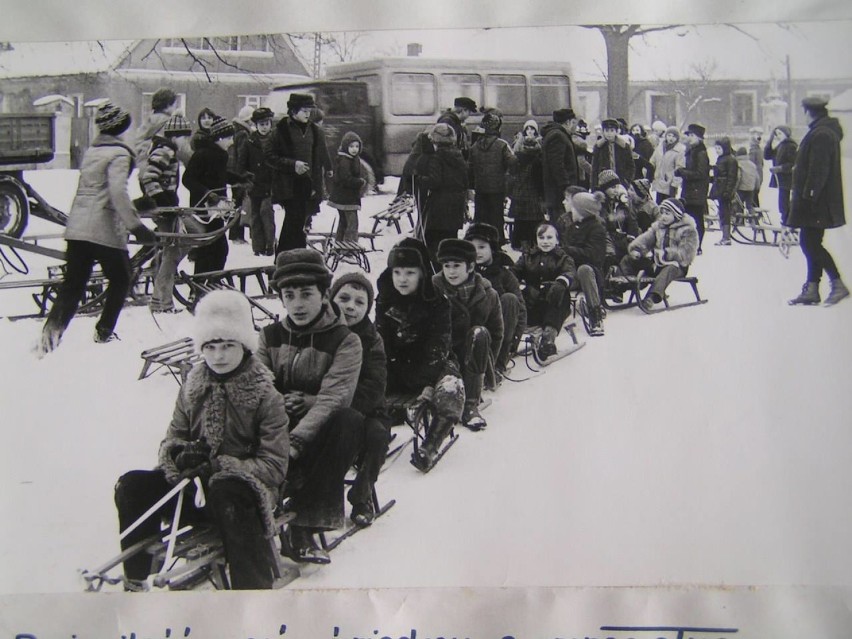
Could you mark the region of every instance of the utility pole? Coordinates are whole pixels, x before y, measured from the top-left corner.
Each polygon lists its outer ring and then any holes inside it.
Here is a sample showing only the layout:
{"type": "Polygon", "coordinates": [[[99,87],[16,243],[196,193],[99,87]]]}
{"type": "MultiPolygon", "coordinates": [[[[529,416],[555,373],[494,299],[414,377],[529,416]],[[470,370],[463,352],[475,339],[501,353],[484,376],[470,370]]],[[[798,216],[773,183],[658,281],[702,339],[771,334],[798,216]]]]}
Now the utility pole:
{"type": "Polygon", "coordinates": [[[786,121],[791,126],[793,125],[792,116],[792,110],[793,92],[791,74],[790,54],[787,54],[785,59],[786,69],[787,101],[786,121]]]}
{"type": "Polygon", "coordinates": [[[314,36],[314,44],[313,65],[312,74],[314,79],[318,79],[320,75],[321,63],[321,33],[315,31],[314,36]]]}

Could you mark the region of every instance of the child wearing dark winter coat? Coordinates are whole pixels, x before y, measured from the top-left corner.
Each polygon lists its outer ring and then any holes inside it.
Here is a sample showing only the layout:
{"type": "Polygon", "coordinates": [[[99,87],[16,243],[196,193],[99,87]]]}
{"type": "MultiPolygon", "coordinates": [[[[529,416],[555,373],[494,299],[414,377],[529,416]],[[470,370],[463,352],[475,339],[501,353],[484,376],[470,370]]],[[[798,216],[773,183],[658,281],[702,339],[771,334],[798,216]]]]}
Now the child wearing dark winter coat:
{"type": "Polygon", "coordinates": [[[415,403],[429,402],[435,406],[435,417],[421,446],[412,454],[411,464],[423,472],[432,468],[441,444],[461,417],[465,401],[465,393],[458,363],[452,349],[452,333],[449,301],[434,289],[429,272],[429,256],[424,244],[414,239],[405,238],[389,252],[387,267],[377,279],[376,326],[385,346],[388,370],[388,394],[414,395],[418,397],[415,403]]]}
{"type": "Polygon", "coordinates": [[[673,280],[685,276],[690,265],[696,256],[699,242],[697,230],[693,219],[688,216],[681,201],[671,197],[661,204],[659,217],[649,229],[630,243],[628,255],[623,258],[620,264],[620,273],[626,276],[635,275],[640,271],[654,273],[654,281],[647,295],[639,302],[647,311],[663,300],[666,288],[673,280]]]}
{"type": "Polygon", "coordinates": [[[198,128],[192,136],[190,142],[190,147],[193,152],[197,149],[199,145],[209,138],[211,128],[215,119],[218,117],[210,108],[204,107],[199,113],[197,117],[198,128]]]}
{"type": "Polygon", "coordinates": [[[737,189],[739,165],[733,154],[730,139],[726,137],[719,137],[715,143],[715,149],[717,156],[710,196],[717,201],[720,225],[722,232],[722,239],[715,244],[721,246],[731,246],[731,214],[737,189]]]}
{"type": "Polygon", "coordinates": [[[543,330],[538,350],[539,355],[543,360],[557,352],[555,341],[570,311],[570,291],[576,272],[573,260],[559,245],[559,236],[557,228],[551,223],[542,223],[537,230],[537,247],[528,253],[522,254],[514,268],[514,273],[524,287],[523,292],[527,309],[529,326],[542,326],[543,330]]]}
{"type": "Polygon", "coordinates": [[[472,243],[476,252],[476,272],[488,281],[499,296],[504,328],[503,338],[495,364],[497,374],[505,373],[509,359],[514,355],[526,327],[527,315],[523,295],[518,280],[512,270],[514,263],[510,257],[500,249],[497,229],[487,224],[470,224],[464,238],[472,243]]]}
{"type": "Polygon", "coordinates": [[[479,430],[486,427],[486,422],[479,412],[485,374],[488,369],[489,359],[496,364],[503,341],[504,329],[499,297],[488,280],[475,272],[476,250],[470,241],[456,239],[446,239],[441,242],[438,251],[438,258],[443,270],[432,278],[435,289],[450,300],[451,308],[453,349],[460,364],[466,397],[462,419],[463,425],[473,430],[479,430]]]}
{"type": "MultiPolygon", "coordinates": [[[[270,589],[273,584],[274,567],[269,538],[275,534],[274,513],[288,468],[289,448],[288,419],[282,396],[276,391],[270,371],[252,355],[258,343],[247,298],[237,291],[212,291],[198,303],[194,321],[194,344],[204,361],[194,367],[181,388],[170,425],[159,449],[159,464],[156,470],[136,470],[121,476],[115,487],[115,500],[121,531],[126,530],[157,501],[186,480],[192,480],[205,491],[207,504],[203,511],[193,509],[191,499],[185,500],[182,522],[212,520],[222,538],[233,589],[270,589]]],[[[123,561],[127,590],[148,589],[145,581],[152,569],[152,555],[142,551],[123,561]]],[[[160,532],[160,518],[168,513],[157,511],[121,540],[123,550],[160,532]]]]}
{"type": "Polygon", "coordinates": [[[329,292],[331,275],[320,253],[312,249],[291,249],[279,253],[270,283],[278,292],[286,313],[285,319],[264,327],[259,336],[258,358],[273,372],[276,388],[283,396],[286,411],[290,419],[290,469],[288,476],[290,504],[297,517],[290,524],[283,552],[296,561],[325,564],[331,562],[328,553],[316,543],[314,533],[341,528],[344,516],[344,479],[363,443],[363,416],[350,407],[356,389],[362,361],[361,341],[348,327],[338,308],[331,303],[329,292]]]}
{"type": "Polygon", "coordinates": [[[421,188],[420,195],[426,199],[421,205],[417,236],[424,238],[432,263],[437,264],[436,253],[441,240],[448,238],[456,238],[459,230],[463,227],[467,208],[468,174],[467,164],[461,152],[456,146],[456,138],[453,130],[448,124],[438,123],[432,128],[430,136],[434,149],[430,149],[427,145],[417,162],[414,175],[421,188]]]}
{"type": "Polygon", "coordinates": [[[511,237],[511,247],[517,250],[529,250],[535,243],[535,229],[544,219],[544,189],[543,185],[541,137],[535,120],[527,120],[523,129],[516,137],[512,149],[517,160],[514,166],[513,187],[510,194],[511,201],[509,215],[513,221],[511,237]]]}
{"type": "Polygon", "coordinates": [[[498,230],[500,246],[505,243],[504,228],[504,205],[506,194],[506,174],[513,169],[517,161],[508,143],[500,137],[502,125],[502,113],[499,109],[490,108],[485,110],[481,123],[483,133],[470,149],[470,187],[475,190],[474,207],[475,205],[474,221],[478,223],[488,223],[498,230]]]}
{"type": "Polygon", "coordinates": [[[599,188],[598,178],[601,172],[608,169],[614,172],[626,184],[634,179],[635,167],[629,136],[619,134],[620,126],[617,120],[611,119],[605,119],[602,123],[602,137],[595,144],[592,161],[592,188],[599,188]]]}
{"type": "Polygon", "coordinates": [[[607,256],[605,264],[607,269],[618,264],[627,252],[629,243],[641,233],[635,212],[631,206],[629,194],[624,184],[613,171],[605,170],[598,177],[598,190],[602,191],[606,197],[604,204],[604,224],[607,231],[607,256]]]}
{"type": "Polygon", "coordinates": [[[251,117],[255,130],[250,133],[244,147],[244,152],[238,156],[237,172],[244,175],[251,174],[250,187],[248,191],[251,214],[250,231],[252,247],[255,256],[273,256],[275,245],[275,229],[274,214],[271,198],[272,171],[265,158],[265,147],[272,131],[274,114],[271,109],[263,107],[254,110],[251,117]]]}
{"type": "Polygon", "coordinates": [[[355,132],[349,131],[342,136],[336,159],[328,205],[338,210],[339,218],[336,234],[336,240],[353,241],[358,242],[358,212],[361,207],[360,193],[366,182],[361,175],[361,164],[360,155],[362,148],[362,142],[360,138],[355,132]]]}
{"type": "Polygon", "coordinates": [[[385,411],[385,396],[387,381],[387,360],[382,339],[368,315],[373,305],[374,294],[371,282],[361,272],[351,272],[338,277],[331,287],[331,299],[339,308],[348,326],[361,340],[363,356],[357,386],[350,406],[365,417],[363,447],[359,454],[358,472],[347,497],[352,506],[350,518],[358,527],[370,526],[376,516],[373,499],[373,489],[386,456],[390,440],[389,419],[385,411]]]}

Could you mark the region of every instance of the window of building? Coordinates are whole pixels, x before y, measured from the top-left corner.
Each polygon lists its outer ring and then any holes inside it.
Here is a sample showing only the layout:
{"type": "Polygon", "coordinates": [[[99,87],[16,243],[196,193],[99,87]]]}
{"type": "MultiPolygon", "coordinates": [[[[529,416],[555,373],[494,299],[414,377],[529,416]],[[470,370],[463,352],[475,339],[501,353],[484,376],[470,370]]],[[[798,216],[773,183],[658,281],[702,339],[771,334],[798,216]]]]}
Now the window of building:
{"type": "Polygon", "coordinates": [[[756,120],[756,96],[755,92],[749,91],[735,91],[731,95],[732,126],[751,126],[755,124],[756,120]]]}
{"type": "Polygon", "coordinates": [[[396,115],[426,115],[433,114],[436,109],[436,96],[435,75],[428,73],[393,73],[391,81],[391,112],[396,115]]]}
{"type": "Polygon", "coordinates": [[[165,38],[161,40],[163,48],[179,49],[185,51],[186,47],[194,51],[240,52],[263,53],[271,53],[270,41],[268,35],[252,35],[250,36],[237,36],[201,38],[165,38]]]}
{"type": "Polygon", "coordinates": [[[242,102],[242,107],[248,106],[254,109],[258,108],[262,105],[262,101],[266,96],[254,95],[238,95],[238,97],[242,102]]]}
{"type": "Polygon", "coordinates": [[[669,126],[676,125],[677,119],[677,99],[675,95],[669,94],[651,94],[649,97],[649,122],[660,121],[669,126]]]}
{"type": "Polygon", "coordinates": [[[531,93],[532,111],[534,115],[551,115],[553,111],[571,106],[570,86],[568,77],[552,75],[532,75],[531,80],[531,93]]]}
{"type": "Polygon", "coordinates": [[[524,75],[493,74],[487,76],[486,82],[485,101],[485,106],[496,106],[506,115],[525,115],[527,111],[527,94],[526,79],[524,75]]]}
{"type": "Polygon", "coordinates": [[[476,74],[466,74],[446,73],[441,75],[441,84],[439,106],[440,108],[451,107],[456,97],[468,97],[474,100],[478,105],[482,105],[482,79],[480,75],[476,74]]]}

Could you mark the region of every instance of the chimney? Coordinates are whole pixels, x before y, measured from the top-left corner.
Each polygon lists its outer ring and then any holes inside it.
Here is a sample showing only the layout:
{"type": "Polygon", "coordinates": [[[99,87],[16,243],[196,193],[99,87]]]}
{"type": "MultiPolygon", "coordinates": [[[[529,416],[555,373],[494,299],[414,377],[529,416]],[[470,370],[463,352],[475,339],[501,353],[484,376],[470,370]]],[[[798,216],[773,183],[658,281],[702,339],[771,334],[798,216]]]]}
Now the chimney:
{"type": "Polygon", "coordinates": [[[422,51],[422,45],[419,43],[409,43],[407,46],[407,57],[418,57],[422,51]]]}

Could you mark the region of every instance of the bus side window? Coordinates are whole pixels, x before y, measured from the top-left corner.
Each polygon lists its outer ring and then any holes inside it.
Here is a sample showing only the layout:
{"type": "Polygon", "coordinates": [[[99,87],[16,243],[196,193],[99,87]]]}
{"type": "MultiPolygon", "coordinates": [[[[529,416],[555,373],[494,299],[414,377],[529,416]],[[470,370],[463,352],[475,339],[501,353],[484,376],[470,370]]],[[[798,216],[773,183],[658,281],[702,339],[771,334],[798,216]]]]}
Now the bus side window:
{"type": "Polygon", "coordinates": [[[478,105],[482,105],[482,77],[478,74],[454,73],[443,73],[440,77],[440,101],[439,108],[443,109],[452,107],[455,98],[463,96],[473,99],[478,105]]]}
{"type": "Polygon", "coordinates": [[[432,115],[436,109],[436,95],[435,76],[430,73],[393,73],[391,83],[391,110],[394,115],[432,115]]]}
{"type": "Polygon", "coordinates": [[[506,74],[491,74],[487,76],[485,98],[485,104],[489,106],[496,106],[506,115],[527,115],[527,98],[526,79],[524,75],[506,74]]]}
{"type": "Polygon", "coordinates": [[[570,86],[568,77],[559,75],[532,75],[531,80],[532,114],[537,115],[551,115],[553,111],[571,106],[570,86]]]}

